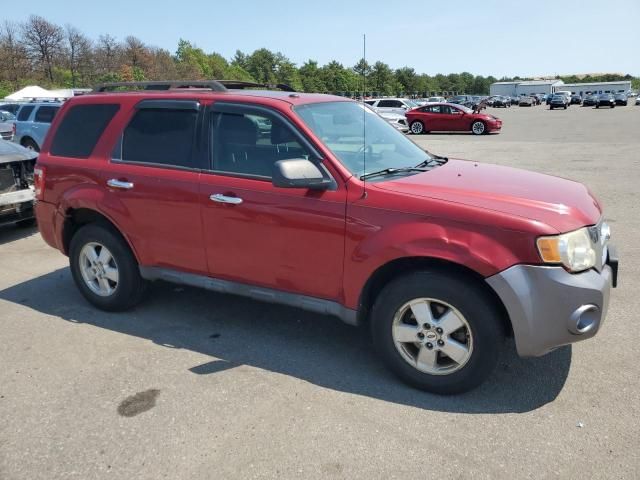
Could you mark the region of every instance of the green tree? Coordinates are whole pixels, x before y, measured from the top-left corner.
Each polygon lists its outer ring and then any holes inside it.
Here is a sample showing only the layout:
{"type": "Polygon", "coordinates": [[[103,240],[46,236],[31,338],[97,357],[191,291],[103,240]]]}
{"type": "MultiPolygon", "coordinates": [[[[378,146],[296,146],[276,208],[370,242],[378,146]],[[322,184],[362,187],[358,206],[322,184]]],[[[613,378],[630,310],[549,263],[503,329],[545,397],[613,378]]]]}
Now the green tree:
{"type": "Polygon", "coordinates": [[[307,60],[299,69],[300,80],[302,84],[302,90],[306,92],[312,92],[323,93],[327,91],[327,89],[321,77],[321,73],[317,61],[307,60]]]}

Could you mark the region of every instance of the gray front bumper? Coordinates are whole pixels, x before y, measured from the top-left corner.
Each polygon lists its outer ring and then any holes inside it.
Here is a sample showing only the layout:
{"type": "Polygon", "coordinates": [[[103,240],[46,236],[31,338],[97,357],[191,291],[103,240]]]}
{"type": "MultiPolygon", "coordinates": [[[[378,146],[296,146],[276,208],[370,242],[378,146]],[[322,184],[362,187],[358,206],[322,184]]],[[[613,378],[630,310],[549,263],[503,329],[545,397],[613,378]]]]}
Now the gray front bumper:
{"type": "Polygon", "coordinates": [[[520,356],[540,356],[560,346],[580,341],[594,336],[605,318],[608,306],[612,272],[611,267],[606,264],[601,272],[591,270],[576,274],[569,273],[561,267],[555,267],[524,265],[517,265],[486,279],[503,302],[511,321],[517,350],[520,356]],[[582,324],[577,324],[583,311],[582,324]]]}

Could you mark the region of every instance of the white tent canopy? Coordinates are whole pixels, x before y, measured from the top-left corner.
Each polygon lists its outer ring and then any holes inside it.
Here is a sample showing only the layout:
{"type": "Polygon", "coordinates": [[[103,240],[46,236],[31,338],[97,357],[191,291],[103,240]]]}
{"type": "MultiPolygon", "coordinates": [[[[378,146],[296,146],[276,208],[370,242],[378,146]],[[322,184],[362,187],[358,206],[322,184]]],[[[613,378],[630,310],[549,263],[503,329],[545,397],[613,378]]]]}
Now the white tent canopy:
{"type": "Polygon", "coordinates": [[[41,99],[71,98],[74,94],[73,90],[69,89],[53,90],[47,90],[38,86],[28,86],[6,97],[5,100],[15,101],[28,100],[35,98],[41,99]]]}

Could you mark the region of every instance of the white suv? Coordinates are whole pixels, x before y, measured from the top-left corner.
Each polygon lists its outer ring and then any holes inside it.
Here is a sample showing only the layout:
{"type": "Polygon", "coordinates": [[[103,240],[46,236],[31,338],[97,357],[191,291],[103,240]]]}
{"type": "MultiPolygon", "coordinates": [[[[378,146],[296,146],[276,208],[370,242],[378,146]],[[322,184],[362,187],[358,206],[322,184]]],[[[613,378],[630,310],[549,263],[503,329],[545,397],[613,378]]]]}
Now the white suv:
{"type": "Polygon", "coordinates": [[[410,99],[402,98],[382,98],[380,99],[371,99],[364,101],[369,105],[375,109],[378,113],[394,113],[404,115],[406,111],[416,108],[419,105],[410,99]]]}

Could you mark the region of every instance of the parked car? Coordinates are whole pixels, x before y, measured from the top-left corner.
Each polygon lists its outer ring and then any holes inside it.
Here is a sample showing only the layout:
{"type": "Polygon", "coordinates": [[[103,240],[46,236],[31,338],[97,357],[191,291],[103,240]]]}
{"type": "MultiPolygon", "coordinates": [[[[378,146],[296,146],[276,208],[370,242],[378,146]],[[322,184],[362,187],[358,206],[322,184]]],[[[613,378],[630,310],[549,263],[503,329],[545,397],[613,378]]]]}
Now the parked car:
{"type": "Polygon", "coordinates": [[[622,93],[619,93],[614,95],[615,104],[619,106],[627,106],[628,104],[628,98],[626,94],[622,93]]]}
{"type": "Polygon", "coordinates": [[[15,135],[13,141],[29,149],[39,152],[52,121],[61,106],[61,102],[34,102],[22,104],[18,111],[15,123],[15,135]]]}
{"type": "Polygon", "coordinates": [[[491,106],[495,107],[496,108],[502,107],[506,108],[511,106],[511,101],[509,97],[505,97],[499,96],[494,98],[491,106]]]}
{"type": "Polygon", "coordinates": [[[519,101],[518,105],[522,107],[522,106],[526,106],[530,107],[534,106],[535,101],[532,97],[528,96],[521,96],[519,100],[519,101]]]}
{"type": "Polygon", "coordinates": [[[639,96],[637,97],[636,98],[635,105],[638,106],[636,105],[640,105],[640,96],[639,96]]]}
{"type": "Polygon", "coordinates": [[[599,108],[605,106],[612,108],[615,108],[616,104],[615,97],[611,94],[601,94],[598,96],[598,100],[596,104],[596,108],[599,108]]]}
{"type": "Polygon", "coordinates": [[[520,100],[519,97],[515,96],[511,96],[513,97],[510,97],[512,107],[514,105],[518,105],[520,100]]]}
{"type": "Polygon", "coordinates": [[[593,94],[595,95],[588,95],[584,100],[582,104],[583,107],[588,106],[596,106],[598,102],[598,95],[593,94]]]}
{"type": "Polygon", "coordinates": [[[558,95],[553,95],[550,101],[549,109],[552,110],[556,108],[562,108],[566,110],[569,104],[566,96],[561,94],[556,94],[558,95]]]}
{"type": "Polygon", "coordinates": [[[14,102],[11,102],[7,103],[0,103],[0,111],[6,111],[16,115],[18,110],[23,103],[14,102]]]}
{"type": "Polygon", "coordinates": [[[581,96],[577,94],[572,94],[570,100],[570,105],[576,104],[579,105],[583,102],[581,101],[583,101],[581,96]]]}
{"type": "Polygon", "coordinates": [[[407,116],[389,112],[377,112],[379,115],[395,128],[403,133],[409,133],[409,129],[408,122],[406,117],[407,116]]]}
{"type": "Polygon", "coordinates": [[[502,121],[494,116],[482,113],[475,113],[470,109],[461,105],[444,103],[439,104],[430,104],[410,111],[406,114],[410,129],[413,134],[420,134],[437,131],[468,131],[476,135],[486,134],[499,131],[502,125],[502,121]]]}
{"type": "Polygon", "coordinates": [[[567,105],[570,106],[571,104],[571,100],[572,92],[567,90],[559,90],[555,92],[554,91],[554,95],[564,95],[567,99],[567,105]]]}
{"type": "Polygon", "coordinates": [[[435,97],[430,97],[428,98],[426,103],[441,103],[446,102],[445,98],[441,96],[433,96],[435,97]]]}
{"type": "Polygon", "coordinates": [[[5,140],[12,140],[14,135],[14,126],[15,116],[11,113],[7,111],[0,111],[0,139],[5,140]]]}
{"type": "Polygon", "coordinates": [[[479,97],[468,95],[457,95],[448,100],[448,103],[450,103],[462,105],[472,109],[476,107],[480,102],[479,97]]]}
{"type": "Polygon", "coordinates": [[[406,111],[418,106],[416,103],[409,99],[403,98],[383,98],[379,99],[369,99],[364,102],[373,107],[376,111],[380,113],[384,112],[389,113],[393,113],[403,115],[406,111]]]}
{"type": "Polygon", "coordinates": [[[28,226],[34,224],[34,213],[33,209],[34,199],[33,174],[37,156],[35,152],[5,140],[0,140],[0,225],[15,223],[19,226],[28,226]]]}
{"type": "MultiPolygon", "coordinates": [[[[618,262],[600,204],[581,183],[503,166],[449,159],[428,153],[357,102],[339,96],[226,89],[230,82],[198,82],[199,90],[184,91],[185,82],[166,83],[165,90],[152,91],[106,92],[74,97],[64,104],[44,143],[35,172],[36,214],[42,239],[68,256],[75,286],[90,303],[106,311],[123,311],[139,303],[150,280],[166,280],[334,315],[351,324],[366,324],[376,351],[389,368],[412,386],[444,395],[464,391],[482,383],[496,366],[505,335],[513,335],[520,356],[539,356],[561,346],[595,336],[605,318],[611,286],[616,286],[618,262]],[[268,141],[258,140],[255,124],[246,115],[267,117],[273,126],[268,141]]],[[[67,288],[59,283],[49,288],[67,288]]]]}

